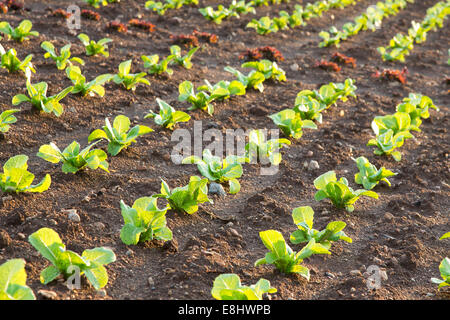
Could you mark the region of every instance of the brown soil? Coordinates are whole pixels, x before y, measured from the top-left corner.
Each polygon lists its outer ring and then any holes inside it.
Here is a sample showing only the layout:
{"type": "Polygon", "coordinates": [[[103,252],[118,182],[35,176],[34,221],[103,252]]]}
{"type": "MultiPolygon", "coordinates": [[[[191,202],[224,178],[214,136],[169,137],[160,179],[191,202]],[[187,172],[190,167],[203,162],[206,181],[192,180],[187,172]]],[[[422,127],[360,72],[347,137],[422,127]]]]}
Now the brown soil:
{"type": "MultiPolygon", "coordinates": [[[[253,284],[260,278],[268,279],[278,291],[271,299],[448,299],[448,289],[439,291],[429,278],[439,277],[438,264],[449,253],[450,242],[437,239],[449,229],[449,141],[447,65],[450,28],[445,28],[429,33],[427,42],[416,46],[407,60],[407,84],[374,79],[371,75],[378,69],[403,67],[402,63],[383,63],[375,48],[386,44],[398,32],[406,32],[412,20],[421,21],[427,8],[435,4],[437,0],[416,1],[396,16],[385,19],[380,30],[363,32],[342,44],[338,51],[357,60],[357,68],[345,67],[338,73],[313,67],[316,60],[329,59],[336,48],[323,49],[318,47],[318,32],[350,20],[376,1],[363,0],[344,10],[331,10],[319,18],[310,20],[307,26],[263,36],[244,28],[254,15],[232,18],[217,26],[203,18],[196,7],[186,6],[160,17],[144,10],[143,1],[125,1],[95,10],[103,16],[99,22],[82,19],[82,31],[95,39],[111,37],[110,57],[86,57],[75,33],[71,33],[62,18],[51,17],[48,9],[64,8],[73,1],[26,1],[27,11],[11,11],[0,18],[16,24],[26,17],[41,36],[22,43],[1,41],[3,46],[16,48],[21,59],[31,52],[37,70],[32,82],[47,81],[51,95],[71,84],[63,71],[58,71],[53,62],[43,58],[42,41],[51,39],[57,48],[71,41],[73,55],[82,57],[87,63],[83,70],[89,80],[99,74],[116,72],[120,62],[133,58],[133,73],[143,69],[140,56],[154,54],[167,55],[171,43],[170,34],[191,33],[194,29],[216,33],[219,37],[218,44],[206,44],[195,54],[191,71],[176,66],[172,77],[149,76],[151,86],[139,86],[135,93],[120,88],[112,82],[107,85],[105,98],[69,95],[62,101],[66,112],[59,118],[31,110],[30,104],[23,104],[16,123],[0,142],[0,164],[16,154],[28,154],[30,170],[40,179],[48,172],[52,177],[51,189],[41,194],[16,194],[0,203],[0,226],[12,239],[0,248],[0,264],[11,258],[25,258],[28,284],[36,294],[41,289],[54,291],[60,299],[212,299],[210,292],[214,278],[223,273],[237,273],[245,284],[253,284]],[[222,130],[277,128],[267,116],[286,108],[292,108],[297,93],[304,89],[315,89],[328,82],[341,82],[350,77],[356,80],[358,97],[327,110],[317,130],[307,130],[301,138],[283,151],[283,160],[276,176],[260,176],[258,165],[245,165],[239,194],[222,197],[211,196],[215,204],[203,204],[198,212],[190,216],[168,211],[168,226],[173,230],[174,241],[165,244],[158,242],[135,246],[124,246],[118,235],[123,224],[119,204],[121,199],[130,205],[138,198],[159,192],[161,177],[172,186],[184,186],[192,175],[199,174],[195,166],[176,165],[168,158],[176,142],[170,142],[171,132],[159,129],[150,119],[142,119],[149,109],[155,110],[157,96],[184,110],[189,105],[177,102],[179,83],[187,79],[199,86],[205,78],[212,82],[233,77],[222,69],[227,65],[240,67],[239,54],[247,49],[267,45],[276,47],[286,58],[280,65],[286,72],[288,80],[284,83],[265,83],[265,92],[249,91],[246,95],[215,104],[216,111],[212,117],[201,111],[191,111],[192,121],[178,126],[193,131],[193,120],[203,120],[203,128],[216,127],[222,130]],[[339,242],[332,247],[332,255],[312,257],[305,262],[312,274],[309,282],[296,275],[285,276],[272,267],[254,267],[254,262],[267,252],[259,237],[260,230],[277,229],[287,238],[296,228],[291,219],[292,208],[310,204],[316,213],[315,228],[321,228],[334,219],[347,222],[346,232],[354,241],[350,244],[339,242]],[[109,157],[111,173],[100,170],[64,175],[60,165],[53,165],[35,156],[39,147],[52,141],[63,148],[75,139],[85,146],[90,132],[118,114],[125,114],[138,123],[152,126],[156,131],[138,139],[132,147],[115,157],[109,157]],[[27,241],[27,237],[41,227],[50,227],[59,233],[68,248],[81,253],[85,249],[101,246],[112,247],[118,260],[107,266],[109,278],[105,296],[98,294],[84,279],[80,290],[69,291],[61,280],[46,286],[39,282],[39,274],[48,264],[27,241]],[[373,155],[373,148],[365,145],[372,136],[370,124],[374,117],[395,112],[395,106],[412,91],[430,96],[442,110],[423,122],[422,131],[401,148],[402,162],[373,155]],[[352,157],[365,156],[378,167],[384,166],[398,173],[391,188],[380,186],[375,189],[381,196],[378,200],[364,198],[358,201],[354,213],[335,209],[328,201],[315,202],[313,180],[327,170],[335,170],[338,176],[346,176],[354,188],[353,176],[356,168],[352,157]],[[138,16],[156,25],[156,31],[150,34],[131,27],[126,35],[106,30],[107,21],[117,18],[123,23],[138,16]],[[365,277],[349,271],[360,270],[362,274],[371,265],[377,265],[386,271],[387,277],[379,290],[367,290],[365,277]],[[69,221],[63,209],[76,209],[81,218],[79,223],[69,221]],[[317,160],[321,169],[309,172],[302,164],[311,160],[317,160]],[[289,66],[299,64],[299,70],[294,72],[289,66]],[[149,276],[154,280],[154,286],[148,285],[149,276]],[[105,224],[103,230],[96,222],[105,224]],[[90,195],[90,202],[82,201],[90,195]]],[[[25,91],[25,81],[21,75],[10,75],[3,68],[0,72],[0,99],[2,111],[11,107],[12,96],[25,91]]],[[[281,9],[292,11],[296,1],[286,4],[257,8],[257,16],[274,15],[281,9]]],[[[202,6],[218,4],[211,1],[200,1],[202,6]]],[[[81,8],[93,9],[80,1],[81,8]]]]}

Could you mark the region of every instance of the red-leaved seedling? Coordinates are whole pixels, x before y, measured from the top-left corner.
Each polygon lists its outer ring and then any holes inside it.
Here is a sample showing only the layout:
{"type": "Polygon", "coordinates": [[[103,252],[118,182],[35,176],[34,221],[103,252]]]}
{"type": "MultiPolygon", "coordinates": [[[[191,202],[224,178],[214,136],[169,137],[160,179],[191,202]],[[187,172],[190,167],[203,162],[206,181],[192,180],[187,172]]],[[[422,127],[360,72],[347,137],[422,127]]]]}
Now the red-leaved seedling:
{"type": "Polygon", "coordinates": [[[116,21],[112,21],[108,23],[107,26],[108,29],[112,29],[118,32],[125,33],[127,33],[128,29],[126,25],[120,22],[116,21]]]}
{"type": "Polygon", "coordinates": [[[148,32],[153,32],[155,29],[155,25],[152,25],[154,24],[142,20],[136,19],[131,19],[128,23],[129,25],[137,28],[142,29],[148,32]]]}
{"type": "Polygon", "coordinates": [[[58,9],[53,10],[51,15],[56,17],[60,17],[66,19],[70,18],[72,15],[73,14],[69,13],[63,9],[60,8],[58,9]]]}
{"type": "Polygon", "coordinates": [[[90,10],[85,9],[81,10],[81,16],[84,18],[91,20],[99,21],[101,17],[100,14],[97,13],[91,10],[90,10]]]}
{"type": "Polygon", "coordinates": [[[407,67],[405,66],[402,70],[384,69],[381,73],[378,69],[373,75],[373,77],[378,78],[382,78],[386,79],[390,81],[398,81],[403,84],[407,84],[406,75],[409,73],[407,67]]]}
{"type": "Polygon", "coordinates": [[[218,36],[215,34],[206,32],[202,32],[195,30],[194,30],[192,34],[192,35],[196,37],[200,40],[205,41],[212,44],[213,43],[217,43],[218,41],[218,36]]]}
{"type": "Polygon", "coordinates": [[[356,67],[356,59],[345,55],[337,52],[331,56],[331,61],[338,63],[341,63],[346,65],[349,64],[354,68],[356,67]]]}
{"type": "Polygon", "coordinates": [[[316,61],[315,66],[321,68],[325,70],[331,70],[337,72],[338,72],[342,69],[334,62],[328,61],[321,59],[320,61],[316,61]]]}

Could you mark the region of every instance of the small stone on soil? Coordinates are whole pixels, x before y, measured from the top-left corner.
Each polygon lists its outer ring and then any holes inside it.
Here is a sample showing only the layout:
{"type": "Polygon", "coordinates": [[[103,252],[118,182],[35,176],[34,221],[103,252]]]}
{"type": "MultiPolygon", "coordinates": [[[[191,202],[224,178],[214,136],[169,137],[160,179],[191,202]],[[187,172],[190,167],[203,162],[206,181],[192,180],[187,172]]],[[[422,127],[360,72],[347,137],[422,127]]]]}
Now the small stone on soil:
{"type": "Polygon", "coordinates": [[[220,184],[212,182],[209,187],[208,193],[211,194],[216,194],[220,196],[225,196],[226,194],[225,190],[224,189],[220,184]]]}
{"type": "Polygon", "coordinates": [[[39,290],[38,293],[41,296],[45,299],[52,300],[56,299],[57,298],[57,294],[53,291],[47,290],[39,290]]]}

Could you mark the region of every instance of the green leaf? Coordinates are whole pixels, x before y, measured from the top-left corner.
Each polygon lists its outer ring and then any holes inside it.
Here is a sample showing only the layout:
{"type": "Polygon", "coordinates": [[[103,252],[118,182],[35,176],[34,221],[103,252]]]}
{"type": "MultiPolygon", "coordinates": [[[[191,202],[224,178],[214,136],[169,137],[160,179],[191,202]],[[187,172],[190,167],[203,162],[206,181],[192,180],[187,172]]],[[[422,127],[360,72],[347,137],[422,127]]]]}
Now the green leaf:
{"type": "Polygon", "coordinates": [[[57,233],[53,230],[49,228],[42,228],[29,236],[28,240],[42,256],[50,261],[53,265],[57,265],[58,259],[53,245],[56,244],[64,246],[61,239],[57,233]]]}
{"type": "Polygon", "coordinates": [[[40,279],[41,283],[46,284],[50,283],[51,282],[57,278],[61,273],[58,267],[51,265],[43,270],[40,275],[40,279]]]}
{"type": "Polygon", "coordinates": [[[92,268],[88,269],[85,270],[85,274],[87,278],[93,287],[97,290],[98,290],[106,286],[108,281],[108,275],[106,270],[102,265],[98,265],[96,268],[92,268]]]}

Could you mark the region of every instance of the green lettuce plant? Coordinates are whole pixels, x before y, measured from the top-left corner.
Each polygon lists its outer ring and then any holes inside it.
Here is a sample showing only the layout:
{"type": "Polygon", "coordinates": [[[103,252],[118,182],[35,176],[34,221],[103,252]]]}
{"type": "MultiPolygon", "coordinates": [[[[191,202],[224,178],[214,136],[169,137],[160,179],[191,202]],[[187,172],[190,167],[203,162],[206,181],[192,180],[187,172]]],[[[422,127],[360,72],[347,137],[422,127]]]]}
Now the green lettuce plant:
{"type": "Polygon", "coordinates": [[[343,177],[338,180],[334,171],[329,171],[314,179],[314,185],[317,191],[314,197],[316,201],[320,201],[324,199],[329,199],[338,208],[345,208],[348,212],[352,212],[354,209],[354,204],[360,197],[365,196],[378,199],[378,194],[372,191],[361,189],[354,191],[350,186],[349,188],[347,179],[343,177]]]}
{"type": "Polygon", "coordinates": [[[285,136],[290,137],[294,137],[292,138],[299,139],[303,134],[303,128],[313,129],[317,129],[316,125],[313,121],[309,120],[303,120],[300,114],[295,112],[295,111],[290,109],[286,109],[279,112],[269,116],[274,122],[281,130],[285,136]]]}
{"type": "Polygon", "coordinates": [[[176,110],[162,99],[157,98],[156,100],[158,104],[160,109],[159,114],[155,113],[152,111],[143,118],[153,118],[156,124],[168,129],[173,130],[176,123],[181,122],[185,122],[189,121],[191,117],[186,113],[182,111],[176,110]]]}
{"type": "Polygon", "coordinates": [[[108,172],[107,154],[103,150],[99,149],[90,150],[96,143],[91,144],[84,149],[80,151],[80,146],[78,142],[74,141],[61,152],[59,148],[52,142],[49,144],[41,146],[37,155],[38,156],[47,161],[55,164],[61,162],[63,163],[62,170],[65,173],[75,173],[87,167],[93,170],[99,168],[107,172],[108,172]]]}
{"type": "Polygon", "coordinates": [[[410,93],[409,96],[403,99],[403,102],[396,106],[396,111],[399,112],[408,113],[410,117],[411,125],[412,126],[420,131],[419,128],[422,122],[422,119],[428,119],[430,115],[428,110],[433,109],[439,112],[439,108],[433,103],[432,99],[427,96],[421,94],[415,93],[410,93]]]}
{"type": "Polygon", "coordinates": [[[159,75],[165,72],[169,75],[173,75],[173,69],[168,68],[171,62],[175,59],[175,55],[170,55],[160,61],[160,59],[159,55],[155,54],[155,55],[148,56],[142,55],[141,58],[144,63],[144,66],[150,74],[155,74],[159,75]]]}
{"type": "Polygon", "coordinates": [[[440,262],[439,269],[441,276],[442,279],[435,278],[431,278],[431,281],[436,284],[438,284],[438,289],[439,289],[446,286],[450,286],[450,259],[447,257],[440,262]]]}
{"type": "Polygon", "coordinates": [[[313,228],[314,218],[314,210],[309,206],[303,206],[294,209],[292,213],[293,222],[299,228],[290,235],[290,241],[294,244],[304,243],[314,239],[316,243],[321,245],[328,250],[330,249],[332,243],[341,240],[352,244],[352,239],[345,234],[342,230],[346,227],[346,223],[342,221],[335,221],[328,223],[325,229],[320,231],[313,228]]]}
{"type": "Polygon", "coordinates": [[[247,75],[245,75],[239,71],[234,68],[228,66],[223,69],[228,72],[229,72],[234,75],[237,79],[237,81],[241,82],[244,86],[246,88],[252,88],[261,92],[265,91],[264,90],[263,82],[265,81],[265,77],[264,74],[258,71],[254,70],[250,71],[247,75]]]}
{"type": "Polygon", "coordinates": [[[82,33],[78,35],[78,39],[80,40],[85,47],[87,57],[88,56],[98,55],[100,54],[106,57],[109,57],[108,46],[105,44],[112,42],[113,40],[109,38],[104,38],[96,42],[96,41],[90,39],[86,34],[82,33]]]}
{"type": "Polygon", "coordinates": [[[81,58],[75,57],[71,57],[71,51],[70,53],[71,44],[67,44],[60,49],[60,54],[58,55],[54,46],[51,42],[47,41],[41,42],[41,48],[45,50],[44,58],[50,58],[56,62],[56,65],[59,70],[64,70],[69,63],[70,65],[75,62],[81,65],[85,64],[81,58]]]}
{"type": "Polygon", "coordinates": [[[113,79],[114,75],[112,74],[105,74],[98,76],[94,79],[86,83],[86,77],[81,73],[81,69],[77,66],[70,66],[66,68],[66,74],[68,78],[72,81],[73,85],[73,89],[71,93],[75,94],[79,93],[83,96],[90,95],[88,96],[93,96],[97,95],[101,97],[105,96],[105,91],[104,84],[108,82],[113,79]]]}
{"type": "Polygon", "coordinates": [[[20,111],[20,109],[9,109],[11,110],[6,110],[1,113],[0,114],[0,133],[5,133],[9,131],[10,127],[10,125],[17,122],[17,119],[13,114],[20,111]]]}
{"type": "Polygon", "coordinates": [[[192,214],[198,211],[198,204],[206,202],[213,202],[207,197],[208,190],[207,186],[208,182],[207,178],[202,179],[197,176],[191,176],[188,185],[182,187],[178,187],[171,190],[166,182],[162,179],[161,193],[153,196],[156,197],[163,198],[168,201],[168,210],[172,209],[173,210],[186,213],[188,214],[192,214]]]}
{"type": "Polygon", "coordinates": [[[318,123],[322,123],[322,111],[326,109],[327,106],[319,101],[313,97],[313,91],[309,90],[303,90],[298,93],[295,101],[295,105],[293,109],[295,112],[299,114],[301,119],[306,120],[314,120],[318,122],[318,123]]]}
{"type": "Polygon", "coordinates": [[[387,156],[391,155],[395,161],[400,161],[402,156],[400,152],[394,149],[401,147],[404,143],[405,139],[409,138],[413,138],[413,135],[408,131],[402,131],[394,135],[394,131],[392,129],[388,129],[387,131],[382,134],[377,135],[375,139],[370,139],[366,146],[374,146],[378,148],[374,150],[374,154],[379,155],[387,155],[387,156]]]}
{"type": "Polygon", "coordinates": [[[200,109],[208,112],[211,116],[214,112],[214,107],[212,103],[216,99],[220,98],[229,93],[226,89],[219,87],[217,88],[210,94],[204,91],[200,91],[196,92],[193,84],[189,81],[183,81],[179,86],[179,95],[178,100],[182,102],[186,101],[192,104],[187,110],[191,110],[200,109]]]}
{"type": "MultiPolygon", "coordinates": [[[[376,116],[371,124],[372,129],[376,135],[382,134],[388,131],[388,130],[392,130],[394,135],[404,132],[408,132],[412,130],[419,131],[418,127],[411,124],[411,119],[408,113],[404,112],[398,112],[389,115],[381,116],[376,116]]],[[[405,136],[405,139],[409,137],[410,136],[405,136]]]]}
{"type": "Polygon", "coordinates": [[[130,59],[119,64],[119,72],[111,79],[117,84],[121,84],[128,90],[136,91],[135,90],[138,83],[143,83],[150,86],[150,82],[145,78],[144,78],[147,74],[144,72],[132,74],[130,72],[132,60],[130,59]]]}
{"type": "Polygon", "coordinates": [[[45,175],[41,182],[35,185],[32,185],[35,175],[28,171],[28,166],[27,162],[29,158],[25,155],[18,155],[14,156],[7,160],[3,167],[3,173],[0,173],[0,189],[4,192],[15,192],[17,193],[22,192],[41,193],[47,190],[50,186],[51,182],[51,178],[49,174],[45,175]]]}
{"type": "Polygon", "coordinates": [[[134,245],[148,241],[155,240],[160,240],[167,241],[172,239],[172,232],[166,225],[166,214],[168,207],[159,210],[156,197],[142,197],[135,201],[132,207],[127,206],[121,199],[120,203],[121,211],[124,221],[124,225],[121,230],[120,237],[123,242],[128,245],[134,245]]]}
{"type": "Polygon", "coordinates": [[[191,60],[194,54],[199,48],[200,47],[195,47],[190,50],[189,51],[186,55],[182,55],[180,46],[174,45],[170,47],[170,49],[171,55],[174,56],[173,61],[174,62],[179,65],[182,66],[187,69],[191,69],[192,68],[192,64],[191,60]]]}
{"type": "Polygon", "coordinates": [[[280,68],[277,64],[277,63],[269,60],[263,59],[264,60],[254,61],[250,61],[242,64],[241,67],[244,68],[251,68],[263,74],[265,79],[273,79],[279,81],[286,81],[286,78],[285,71],[280,68]]]}
{"type": "Polygon", "coordinates": [[[24,19],[26,20],[21,21],[21,22],[18,27],[14,28],[7,22],[6,21],[0,22],[0,33],[2,33],[9,39],[11,38],[18,42],[22,42],[26,40],[29,40],[29,38],[35,36],[39,36],[39,32],[30,30],[32,29],[32,24],[30,20],[24,19]]]}
{"type": "Polygon", "coordinates": [[[229,186],[229,193],[234,194],[240,191],[240,184],[237,179],[241,177],[243,173],[242,165],[240,165],[248,160],[244,157],[240,157],[231,155],[222,160],[220,157],[212,155],[210,149],[204,149],[202,155],[202,159],[196,156],[189,156],[182,160],[182,164],[196,164],[201,174],[211,182],[224,183],[228,182],[229,186]]]}
{"type": "Polygon", "coordinates": [[[105,126],[101,129],[96,129],[90,134],[88,138],[88,142],[90,142],[101,139],[104,139],[108,141],[108,147],[107,151],[111,156],[115,156],[122,150],[130,145],[135,142],[137,137],[144,135],[153,131],[153,129],[143,125],[137,125],[130,129],[131,122],[128,117],[123,115],[119,115],[114,119],[112,127],[107,117],[105,120],[105,126]]]}
{"type": "Polygon", "coordinates": [[[273,288],[268,280],[264,279],[260,279],[255,285],[245,286],[241,284],[241,280],[237,274],[222,274],[215,278],[211,292],[213,298],[217,300],[263,300],[263,294],[276,293],[277,289],[273,288]]]}
{"type": "Polygon", "coordinates": [[[274,265],[277,269],[286,274],[297,273],[301,276],[309,280],[310,276],[310,272],[308,268],[302,264],[303,260],[314,254],[332,254],[323,246],[315,242],[314,238],[311,239],[306,246],[302,248],[299,252],[294,252],[286,242],[283,236],[280,232],[273,230],[267,230],[259,233],[261,239],[263,243],[269,251],[264,258],[259,259],[255,262],[255,266],[270,264],[274,265]]]}
{"type": "Polygon", "coordinates": [[[363,185],[364,189],[369,190],[373,189],[380,181],[384,181],[389,187],[391,184],[387,178],[393,176],[397,175],[397,174],[383,167],[379,169],[376,168],[375,165],[371,164],[367,158],[362,156],[355,159],[351,158],[355,161],[359,171],[355,176],[355,182],[358,184],[363,185]]]}
{"type": "Polygon", "coordinates": [[[249,160],[251,162],[257,159],[262,160],[268,160],[273,165],[278,165],[282,159],[282,155],[278,151],[283,147],[292,143],[287,139],[273,139],[267,140],[265,135],[262,130],[252,130],[249,134],[249,140],[245,147],[246,152],[246,156],[249,160]]]}
{"type": "Polygon", "coordinates": [[[11,259],[0,265],[0,300],[37,300],[32,290],[26,285],[27,275],[25,269],[25,259],[11,259]]]}
{"type": "Polygon", "coordinates": [[[61,275],[66,279],[76,271],[75,267],[80,271],[80,275],[84,274],[91,285],[97,290],[106,286],[108,281],[108,275],[105,266],[115,261],[116,257],[114,253],[111,249],[104,247],[100,247],[92,249],[84,250],[81,256],[71,250],[67,250],[58,234],[53,230],[49,228],[42,228],[30,235],[28,239],[31,245],[45,258],[51,262],[51,265],[43,270],[40,275],[40,283],[47,284],[51,282],[61,275]]]}
{"type": "Polygon", "coordinates": [[[48,85],[46,82],[40,82],[34,85],[30,83],[30,79],[28,76],[26,82],[26,87],[28,95],[22,94],[15,95],[12,100],[12,104],[15,106],[20,104],[24,102],[28,102],[32,104],[32,106],[41,111],[48,113],[54,113],[58,117],[63,113],[64,109],[60,102],[68,93],[72,92],[74,88],[71,86],[63,90],[58,94],[47,97],[47,93],[48,85]]]}
{"type": "Polygon", "coordinates": [[[246,93],[246,89],[244,85],[240,82],[236,80],[232,81],[228,81],[222,80],[213,85],[207,80],[203,80],[205,81],[205,85],[200,86],[196,89],[199,91],[205,91],[211,94],[215,93],[216,97],[215,100],[224,100],[229,98],[234,95],[243,95],[246,93]]]}
{"type": "Polygon", "coordinates": [[[17,59],[17,54],[16,49],[12,48],[7,51],[6,52],[0,43],[0,67],[8,70],[8,72],[13,73],[20,71],[24,72],[26,75],[30,71],[34,73],[36,72],[31,61],[34,55],[28,54],[22,62],[18,57],[17,59]]]}

